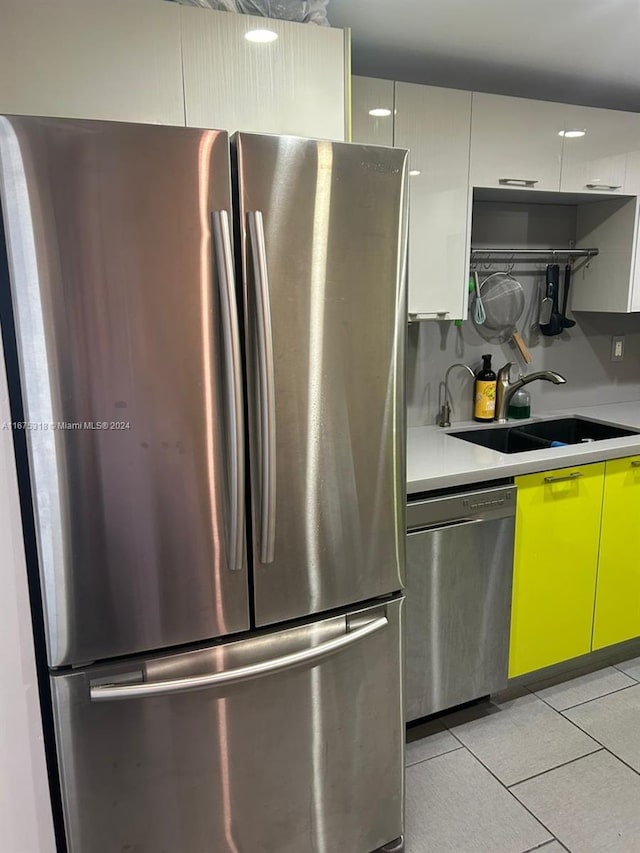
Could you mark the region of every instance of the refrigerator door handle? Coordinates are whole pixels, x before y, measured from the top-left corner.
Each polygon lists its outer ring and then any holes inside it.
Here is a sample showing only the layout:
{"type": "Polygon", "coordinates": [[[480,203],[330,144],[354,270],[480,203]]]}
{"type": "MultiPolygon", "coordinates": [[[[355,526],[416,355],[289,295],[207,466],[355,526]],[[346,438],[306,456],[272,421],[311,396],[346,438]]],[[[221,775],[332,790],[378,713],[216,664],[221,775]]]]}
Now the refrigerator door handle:
{"type": "MultiPolygon", "coordinates": [[[[389,626],[387,615],[380,615],[350,631],[347,622],[347,631],[343,634],[319,645],[271,659],[225,671],[167,681],[140,683],[131,683],[95,684],[90,686],[90,697],[92,702],[101,702],[184,693],[208,688],[225,687],[305,666],[311,667],[330,656],[356,644],[375,633],[389,626]]],[[[120,682],[126,681],[126,677],[119,676],[120,682]]],[[[139,678],[143,673],[135,673],[139,678]]]]}
{"type": "Polygon", "coordinates": [[[261,496],[259,558],[262,564],[273,563],[275,554],[275,524],[276,470],[275,459],[276,449],[274,361],[268,275],[263,217],[262,211],[248,211],[247,216],[255,289],[258,349],[258,363],[260,394],[260,456],[261,496]]]}
{"type": "Polygon", "coordinates": [[[212,213],[212,228],[215,260],[217,267],[220,295],[224,352],[225,385],[228,397],[227,406],[229,421],[227,442],[230,472],[229,558],[228,565],[230,570],[237,571],[243,569],[244,551],[244,436],[240,337],[236,301],[233,255],[228,214],[226,210],[217,210],[212,213]]]}

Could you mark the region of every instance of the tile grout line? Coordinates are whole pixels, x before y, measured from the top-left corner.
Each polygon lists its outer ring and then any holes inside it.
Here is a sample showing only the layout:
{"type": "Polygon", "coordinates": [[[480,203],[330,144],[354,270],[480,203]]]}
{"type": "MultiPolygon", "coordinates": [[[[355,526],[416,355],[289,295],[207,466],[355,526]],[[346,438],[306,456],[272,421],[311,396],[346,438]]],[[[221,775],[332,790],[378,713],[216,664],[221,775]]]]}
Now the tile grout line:
{"type": "MultiPolygon", "coordinates": [[[[603,752],[610,755],[637,775],[640,775],[640,771],[631,766],[623,759],[610,750],[596,738],[553,706],[542,697],[538,696],[531,688],[523,685],[527,694],[534,696],[541,701],[559,716],[571,724],[580,732],[588,737],[597,745],[596,749],[540,773],[514,783],[509,787],[499,779],[487,765],[455,734],[455,730],[449,727],[446,722],[442,721],[445,730],[452,734],[461,745],[507,792],[551,835],[551,839],[536,848],[531,848],[527,853],[540,849],[544,850],[544,846],[555,840],[566,850],[568,849],[534,812],[530,809],[520,800],[515,795],[511,788],[523,783],[547,774],[555,770],[596,754],[603,752]]],[[[581,706],[615,694],[632,687],[640,685],[640,681],[627,686],[571,707],[563,710],[568,711],[581,706]]],[[[450,752],[460,751],[458,747],[450,752]]],[[[632,676],[627,676],[635,680],[632,676]]]]}
{"type": "Polygon", "coordinates": [[[542,820],[514,795],[495,774],[489,767],[487,767],[481,759],[473,753],[471,749],[463,744],[464,749],[484,768],[513,799],[517,803],[541,826],[548,832],[551,838],[542,843],[547,844],[554,840],[557,840],[555,834],[544,824],[542,820]]]}
{"type": "Polygon", "coordinates": [[[584,758],[594,755],[602,751],[609,752],[601,745],[599,743],[597,748],[589,752],[573,758],[567,761],[523,779],[512,783],[509,785],[504,784],[510,790],[519,785],[540,777],[581,760],[584,758]]]}
{"type": "Polygon", "coordinates": [[[536,851],[541,851],[544,853],[544,849],[554,842],[555,842],[561,847],[563,851],[568,851],[568,849],[555,835],[551,841],[547,841],[533,848],[531,848],[523,853],[536,853],[536,851]]]}
{"type": "MultiPolygon", "coordinates": [[[[600,700],[632,688],[640,686],[640,682],[634,682],[636,683],[625,685],[625,686],[593,698],[575,704],[562,709],[553,708],[563,716],[565,711],[568,711],[600,700]]],[[[534,694],[543,700],[538,694],[534,694]]]]}
{"type": "MultiPolygon", "coordinates": [[[[640,770],[638,770],[629,764],[622,758],[603,744],[595,737],[584,729],[583,729],[574,721],[567,717],[561,712],[559,712],[551,706],[540,697],[538,697],[557,713],[582,733],[593,740],[596,743],[606,752],[634,772],[635,774],[640,776],[640,770]]],[[[586,755],[591,755],[595,753],[589,753],[586,755]]]]}
{"type": "Polygon", "coordinates": [[[640,684],[640,679],[637,679],[624,670],[620,669],[620,665],[615,664],[611,664],[615,669],[631,678],[635,681],[640,684]]]}
{"type": "Polygon", "coordinates": [[[458,746],[456,746],[449,750],[426,757],[410,764],[405,761],[405,770],[418,765],[434,759],[451,753],[459,750],[465,746],[461,744],[458,746]]]}

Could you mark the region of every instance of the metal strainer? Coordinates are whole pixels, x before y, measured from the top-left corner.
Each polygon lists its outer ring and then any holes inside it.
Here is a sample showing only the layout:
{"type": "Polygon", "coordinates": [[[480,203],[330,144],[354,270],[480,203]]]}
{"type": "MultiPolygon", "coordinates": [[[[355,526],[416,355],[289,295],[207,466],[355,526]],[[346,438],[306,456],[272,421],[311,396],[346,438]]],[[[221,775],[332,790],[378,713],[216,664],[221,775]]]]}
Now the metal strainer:
{"type": "Polygon", "coordinates": [[[531,363],[531,356],[521,336],[516,327],[516,323],[522,315],[525,307],[525,295],[521,283],[510,274],[502,272],[497,272],[487,277],[480,286],[485,313],[485,320],[481,327],[499,342],[504,342],[510,339],[515,343],[522,357],[527,364],[531,363]]]}

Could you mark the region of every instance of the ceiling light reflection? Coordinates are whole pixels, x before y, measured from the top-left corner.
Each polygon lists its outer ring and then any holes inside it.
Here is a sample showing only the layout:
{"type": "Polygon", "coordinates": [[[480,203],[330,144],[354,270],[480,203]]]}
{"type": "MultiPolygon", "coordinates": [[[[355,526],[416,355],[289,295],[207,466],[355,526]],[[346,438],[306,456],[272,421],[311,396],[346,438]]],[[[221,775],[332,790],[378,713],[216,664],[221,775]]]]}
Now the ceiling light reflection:
{"type": "Polygon", "coordinates": [[[278,33],[267,29],[248,30],[244,36],[246,40],[256,43],[267,43],[275,41],[278,37],[278,33]]]}

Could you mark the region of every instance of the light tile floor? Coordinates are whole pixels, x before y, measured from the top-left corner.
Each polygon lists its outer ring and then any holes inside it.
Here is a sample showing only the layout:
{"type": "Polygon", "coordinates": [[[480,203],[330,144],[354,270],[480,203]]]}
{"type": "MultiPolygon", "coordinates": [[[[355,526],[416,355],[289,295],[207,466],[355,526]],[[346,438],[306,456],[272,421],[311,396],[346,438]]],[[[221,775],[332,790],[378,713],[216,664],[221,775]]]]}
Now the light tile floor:
{"type": "Polygon", "coordinates": [[[598,670],[529,685],[409,729],[407,737],[406,822],[406,853],[562,853],[640,853],[640,658],[598,670]]]}

